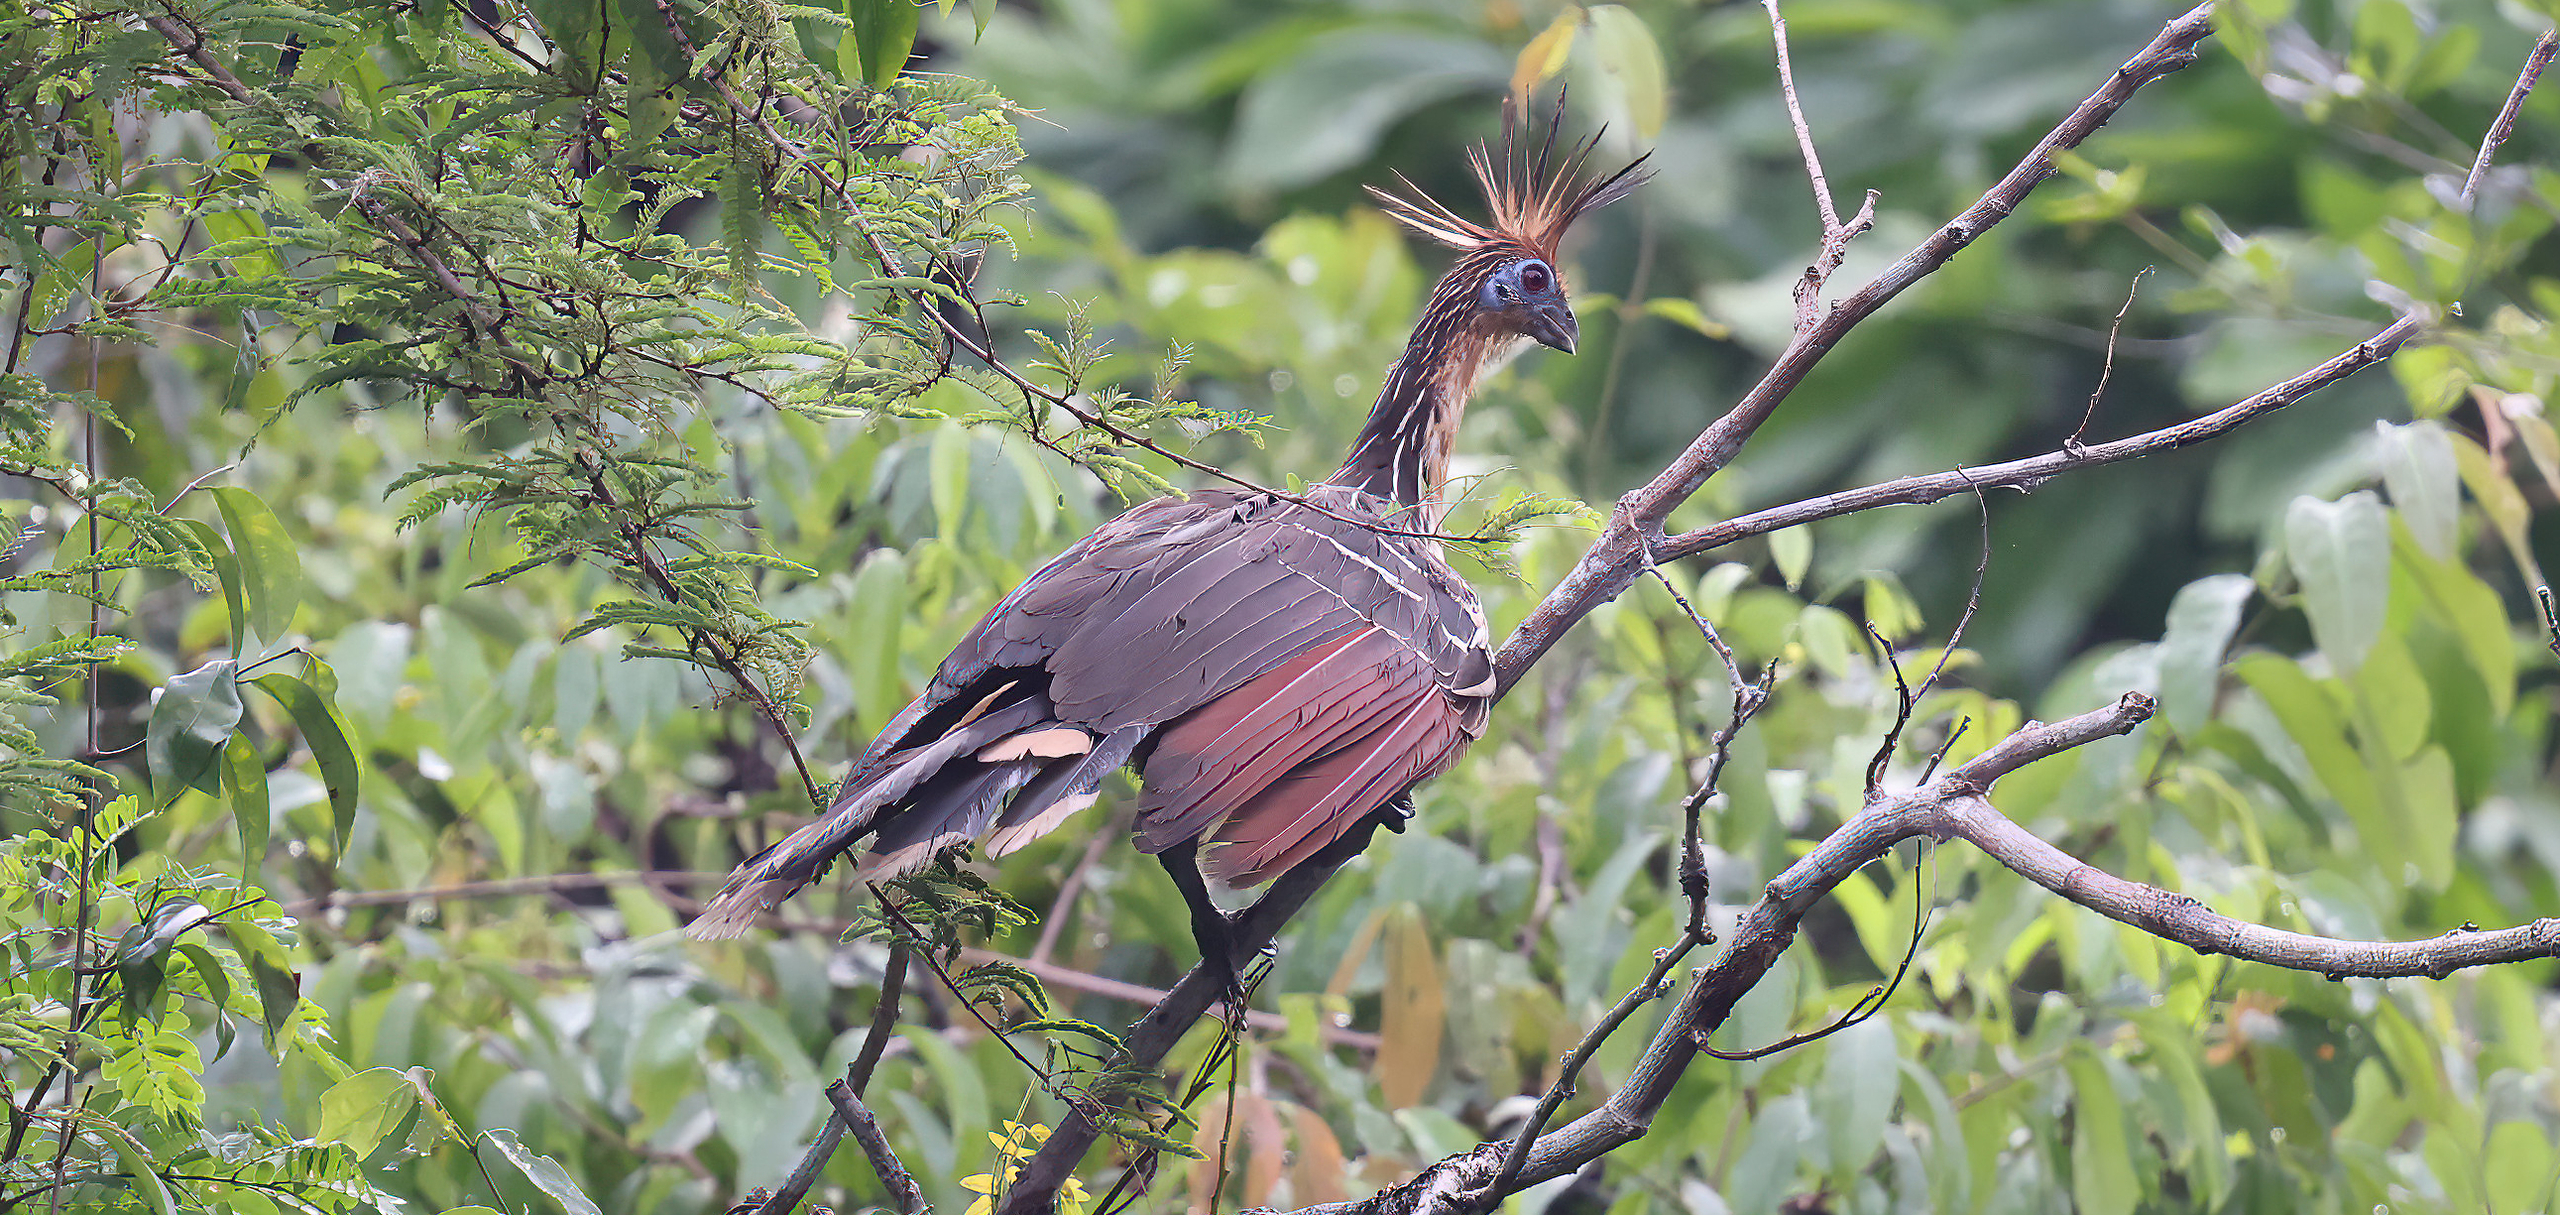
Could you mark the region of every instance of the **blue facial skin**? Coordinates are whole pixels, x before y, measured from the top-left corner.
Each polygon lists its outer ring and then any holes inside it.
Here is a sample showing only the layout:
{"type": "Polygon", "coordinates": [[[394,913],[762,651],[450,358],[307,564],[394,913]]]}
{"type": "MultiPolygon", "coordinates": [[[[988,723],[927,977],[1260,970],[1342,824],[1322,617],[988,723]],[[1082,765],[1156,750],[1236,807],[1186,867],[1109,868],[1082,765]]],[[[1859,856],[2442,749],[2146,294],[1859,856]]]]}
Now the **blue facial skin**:
{"type": "Polygon", "coordinates": [[[1545,345],[1569,354],[1575,350],[1579,328],[1564,298],[1560,282],[1550,266],[1538,258],[1525,258],[1503,265],[1480,287],[1478,301],[1481,308],[1504,315],[1525,335],[1545,345]]]}

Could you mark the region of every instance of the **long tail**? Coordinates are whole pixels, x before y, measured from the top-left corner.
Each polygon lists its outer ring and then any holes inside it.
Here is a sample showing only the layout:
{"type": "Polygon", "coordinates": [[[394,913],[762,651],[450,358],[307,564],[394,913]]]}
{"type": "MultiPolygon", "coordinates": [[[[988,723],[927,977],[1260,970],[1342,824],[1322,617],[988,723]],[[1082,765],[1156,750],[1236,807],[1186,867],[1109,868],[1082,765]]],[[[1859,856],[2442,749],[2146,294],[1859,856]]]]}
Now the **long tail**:
{"type": "Polygon", "coordinates": [[[1098,740],[1085,730],[1056,721],[1049,700],[1036,694],[963,721],[931,741],[893,753],[849,782],[824,814],[741,865],[687,931],[697,939],[735,938],[786,897],[819,878],[831,864],[867,834],[875,837],[858,870],[865,881],[899,876],[925,868],[946,847],[986,837],[991,855],[1005,855],[1046,833],[1095,800],[1100,781],[1125,762],[1145,734],[1144,727],[1130,727],[1098,740]]]}

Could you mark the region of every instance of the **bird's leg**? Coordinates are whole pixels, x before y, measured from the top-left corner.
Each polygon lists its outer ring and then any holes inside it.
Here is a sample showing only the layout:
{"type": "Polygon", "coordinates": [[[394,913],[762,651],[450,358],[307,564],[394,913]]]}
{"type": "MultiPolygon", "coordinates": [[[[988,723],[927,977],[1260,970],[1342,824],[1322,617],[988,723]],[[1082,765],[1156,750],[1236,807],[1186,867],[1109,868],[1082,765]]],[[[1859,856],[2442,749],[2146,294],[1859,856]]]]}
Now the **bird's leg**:
{"type": "Polygon", "coordinates": [[[1157,858],[1182,895],[1190,911],[1193,933],[1203,961],[1221,978],[1224,997],[1231,1008],[1239,1013],[1245,1006],[1245,995],[1230,921],[1209,896],[1206,883],[1196,863],[1196,839],[1170,847],[1159,854],[1157,858]]]}

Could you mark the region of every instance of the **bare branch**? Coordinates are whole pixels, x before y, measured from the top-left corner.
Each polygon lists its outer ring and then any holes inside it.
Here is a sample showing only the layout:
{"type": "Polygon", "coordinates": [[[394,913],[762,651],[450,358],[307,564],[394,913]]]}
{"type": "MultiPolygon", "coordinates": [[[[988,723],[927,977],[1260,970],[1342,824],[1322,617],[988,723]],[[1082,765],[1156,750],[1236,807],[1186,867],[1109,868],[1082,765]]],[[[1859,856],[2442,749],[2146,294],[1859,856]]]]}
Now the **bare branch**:
{"type": "Polygon", "coordinates": [[[2546,918],[2504,930],[2482,931],[2466,923],[2435,938],[2404,942],[2374,942],[2333,939],[2272,928],[2219,915],[2185,895],[2111,875],[2075,859],[2004,816],[1977,793],[1926,806],[1918,821],[1928,834],[1970,842],[2013,871],[2094,912],[2201,952],[2341,978],[2445,977],[2459,969],[2560,956],[2560,919],[2546,918]]]}
{"type": "Polygon", "coordinates": [[[2517,81],[2481,143],[2460,195],[2466,205],[2476,200],[2479,187],[2499,148],[2510,136],[2523,104],[2560,47],[2560,31],[2545,31],[2530,53],[2517,81]]]}
{"type": "Polygon", "coordinates": [[[895,1154],[870,1111],[844,1082],[829,1085],[826,1095],[834,1107],[840,1124],[848,1128],[890,1195],[892,1208],[902,1215],[919,1215],[928,1208],[922,1191],[895,1154]]]}

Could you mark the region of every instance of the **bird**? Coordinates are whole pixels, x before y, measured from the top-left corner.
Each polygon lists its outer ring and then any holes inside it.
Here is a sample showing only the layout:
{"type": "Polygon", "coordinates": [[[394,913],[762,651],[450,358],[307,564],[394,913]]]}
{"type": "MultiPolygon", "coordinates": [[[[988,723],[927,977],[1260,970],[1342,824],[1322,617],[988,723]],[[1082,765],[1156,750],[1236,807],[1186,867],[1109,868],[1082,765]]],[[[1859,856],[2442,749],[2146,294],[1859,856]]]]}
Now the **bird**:
{"type": "Polygon", "coordinates": [[[1387,215],[1454,251],[1339,470],[1300,494],[1214,486],[1155,498],[1130,508],[1032,574],[965,635],[920,694],[871,743],[820,816],[740,865],[688,929],[694,938],[732,938],[868,837],[857,872],[871,882],[915,873],[964,843],[1002,857],[1049,833],[1093,805],[1108,774],[1126,766],[1140,776],[1134,846],[1157,857],[1185,899],[1200,952],[1237,991],[1229,924],[1205,884],[1258,885],[1333,847],[1360,849],[1379,825],[1399,831],[1412,814],[1411,789],[1447,770],[1484,730],[1498,687],[1486,618],[1476,595],[1438,551],[1449,457],[1466,404],[1487,376],[1533,342],[1571,355],[1580,336],[1557,265],[1558,245],[1580,216],[1628,195],[1652,175],[1645,155],[1609,174],[1585,174],[1598,134],[1558,150],[1561,101],[1539,137],[1522,138],[1517,107],[1506,100],[1500,150],[1478,143],[1467,156],[1490,219],[1473,222],[1396,174],[1403,193],[1369,189],[1387,215]]]}

